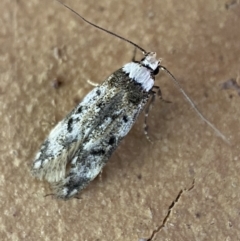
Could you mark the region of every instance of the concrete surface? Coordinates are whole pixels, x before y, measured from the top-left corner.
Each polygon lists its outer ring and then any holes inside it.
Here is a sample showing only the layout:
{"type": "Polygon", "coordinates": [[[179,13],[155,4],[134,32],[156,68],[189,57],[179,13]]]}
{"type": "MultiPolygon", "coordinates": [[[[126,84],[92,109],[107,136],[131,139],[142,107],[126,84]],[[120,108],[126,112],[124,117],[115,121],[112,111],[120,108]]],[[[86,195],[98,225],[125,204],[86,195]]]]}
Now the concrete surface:
{"type": "Polygon", "coordinates": [[[239,28],[240,16],[240,3],[226,0],[188,0],[115,1],[71,0],[64,2],[90,20],[135,42],[150,51],[156,51],[163,60],[162,64],[166,66],[176,77],[207,118],[222,131],[231,143],[231,147],[223,142],[194,112],[164,72],[157,77],[156,84],[160,86],[165,99],[173,102],[166,105],[157,100],[149,116],[149,134],[154,143],[150,144],[146,139],[142,131],[143,117],[142,115],[127,137],[121,144],[105,168],[101,178],[96,178],[81,194],[81,199],[75,199],[64,202],[45,195],[50,192],[48,184],[32,178],[29,171],[31,162],[41,143],[54,125],[66,115],[93,87],[87,83],[87,79],[100,83],[110,74],[132,58],[133,46],[88,26],[70,12],[54,1],[45,0],[17,1],[2,0],[0,11],[0,120],[1,134],[0,215],[0,240],[62,240],[101,241],[120,240],[124,241],[153,240],[240,240],[240,138],[239,133],[240,97],[235,89],[221,89],[222,84],[232,78],[239,82],[238,76],[240,71],[240,32],[239,28]]]}

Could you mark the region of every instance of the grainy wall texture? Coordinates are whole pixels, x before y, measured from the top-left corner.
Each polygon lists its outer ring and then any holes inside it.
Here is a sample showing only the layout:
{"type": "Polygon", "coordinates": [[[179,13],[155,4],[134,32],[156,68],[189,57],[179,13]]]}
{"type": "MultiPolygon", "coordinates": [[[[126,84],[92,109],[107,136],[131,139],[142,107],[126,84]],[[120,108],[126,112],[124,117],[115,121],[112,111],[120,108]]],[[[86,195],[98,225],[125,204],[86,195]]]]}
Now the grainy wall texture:
{"type": "Polygon", "coordinates": [[[240,32],[239,28],[240,16],[240,3],[229,0],[181,0],[118,1],[70,0],[64,2],[93,22],[130,39],[150,51],[156,51],[159,57],[163,58],[163,64],[172,72],[208,119],[222,131],[231,142],[231,147],[223,142],[194,112],[164,72],[157,77],[156,84],[161,87],[164,98],[173,102],[167,105],[157,100],[149,115],[149,134],[154,144],[147,142],[142,130],[143,115],[139,120],[111,158],[100,177],[96,178],[81,194],[81,199],[73,199],[65,202],[46,195],[50,192],[48,184],[32,178],[29,171],[31,162],[41,143],[54,125],[66,115],[93,87],[86,80],[100,82],[125,63],[131,60],[134,50],[132,46],[87,25],[55,1],[51,0],[12,1],[2,0],[0,10],[0,124],[1,131],[0,182],[0,240],[50,240],[113,241],[164,240],[178,241],[195,240],[240,240],[240,121],[240,97],[236,87],[240,82],[240,32]],[[222,84],[233,78],[236,82],[232,89],[222,88],[222,84]]]}

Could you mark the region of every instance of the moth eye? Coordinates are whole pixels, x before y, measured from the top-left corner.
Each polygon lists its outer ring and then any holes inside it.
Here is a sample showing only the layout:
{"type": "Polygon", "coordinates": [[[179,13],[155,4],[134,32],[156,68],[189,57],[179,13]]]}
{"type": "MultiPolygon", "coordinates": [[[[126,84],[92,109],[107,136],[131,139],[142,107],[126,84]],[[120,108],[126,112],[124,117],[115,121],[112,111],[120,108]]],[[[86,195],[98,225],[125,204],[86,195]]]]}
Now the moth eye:
{"type": "Polygon", "coordinates": [[[157,75],[159,72],[159,66],[153,71],[153,75],[157,75]]]}

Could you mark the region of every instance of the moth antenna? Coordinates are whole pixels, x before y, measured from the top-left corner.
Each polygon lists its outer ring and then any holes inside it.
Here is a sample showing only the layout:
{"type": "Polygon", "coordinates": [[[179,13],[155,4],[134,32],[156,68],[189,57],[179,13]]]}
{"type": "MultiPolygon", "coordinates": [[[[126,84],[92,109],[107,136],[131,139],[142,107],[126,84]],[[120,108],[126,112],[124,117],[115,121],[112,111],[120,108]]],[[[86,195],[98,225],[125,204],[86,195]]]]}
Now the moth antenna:
{"type": "MultiPolygon", "coordinates": [[[[216,133],[218,135],[227,143],[230,145],[230,143],[222,132],[219,130],[209,121],[207,119],[200,111],[196,106],[194,102],[191,99],[186,93],[177,80],[166,67],[162,66],[158,66],[161,67],[159,68],[165,71],[171,78],[175,84],[182,93],[186,100],[188,101],[195,111],[203,121],[207,123],[216,133]]],[[[142,51],[142,52],[145,56],[147,53],[143,48],[131,41],[119,35],[101,27],[89,21],[82,16],[74,10],[65,4],[58,0],[55,0],[59,3],[82,19],[84,21],[90,25],[105,32],[118,38],[133,45],[135,47],[142,51]]]]}
{"type": "Polygon", "coordinates": [[[131,44],[140,50],[141,50],[144,55],[148,54],[147,53],[143,48],[131,41],[117,34],[112,32],[97,25],[89,21],[83,17],[78,13],[71,8],[65,4],[58,0],[55,0],[59,3],[68,9],[82,19],[82,20],[98,29],[99,29],[105,32],[118,38],[131,44]]]}
{"type": "Polygon", "coordinates": [[[167,68],[163,66],[159,66],[161,70],[162,69],[163,70],[170,76],[174,83],[182,93],[185,98],[190,104],[198,115],[203,121],[207,123],[207,125],[211,127],[215,132],[218,135],[229,145],[230,145],[230,143],[223,133],[218,129],[205,117],[204,116],[197,107],[190,97],[189,97],[181,86],[179,82],[174,76],[167,68]]]}

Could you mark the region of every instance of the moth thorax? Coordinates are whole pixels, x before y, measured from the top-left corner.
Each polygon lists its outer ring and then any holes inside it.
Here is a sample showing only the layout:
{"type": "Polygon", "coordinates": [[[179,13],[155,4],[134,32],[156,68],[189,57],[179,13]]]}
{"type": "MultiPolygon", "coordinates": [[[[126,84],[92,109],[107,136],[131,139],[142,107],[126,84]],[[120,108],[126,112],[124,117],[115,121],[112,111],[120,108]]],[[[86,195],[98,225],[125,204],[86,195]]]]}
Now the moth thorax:
{"type": "Polygon", "coordinates": [[[148,91],[147,92],[151,90],[154,84],[154,76],[157,69],[158,71],[159,66],[159,62],[156,58],[156,53],[154,52],[150,52],[145,55],[145,57],[139,62],[133,62],[126,64],[122,68],[124,72],[128,74],[129,78],[136,82],[140,84],[144,91],[148,91]]]}

